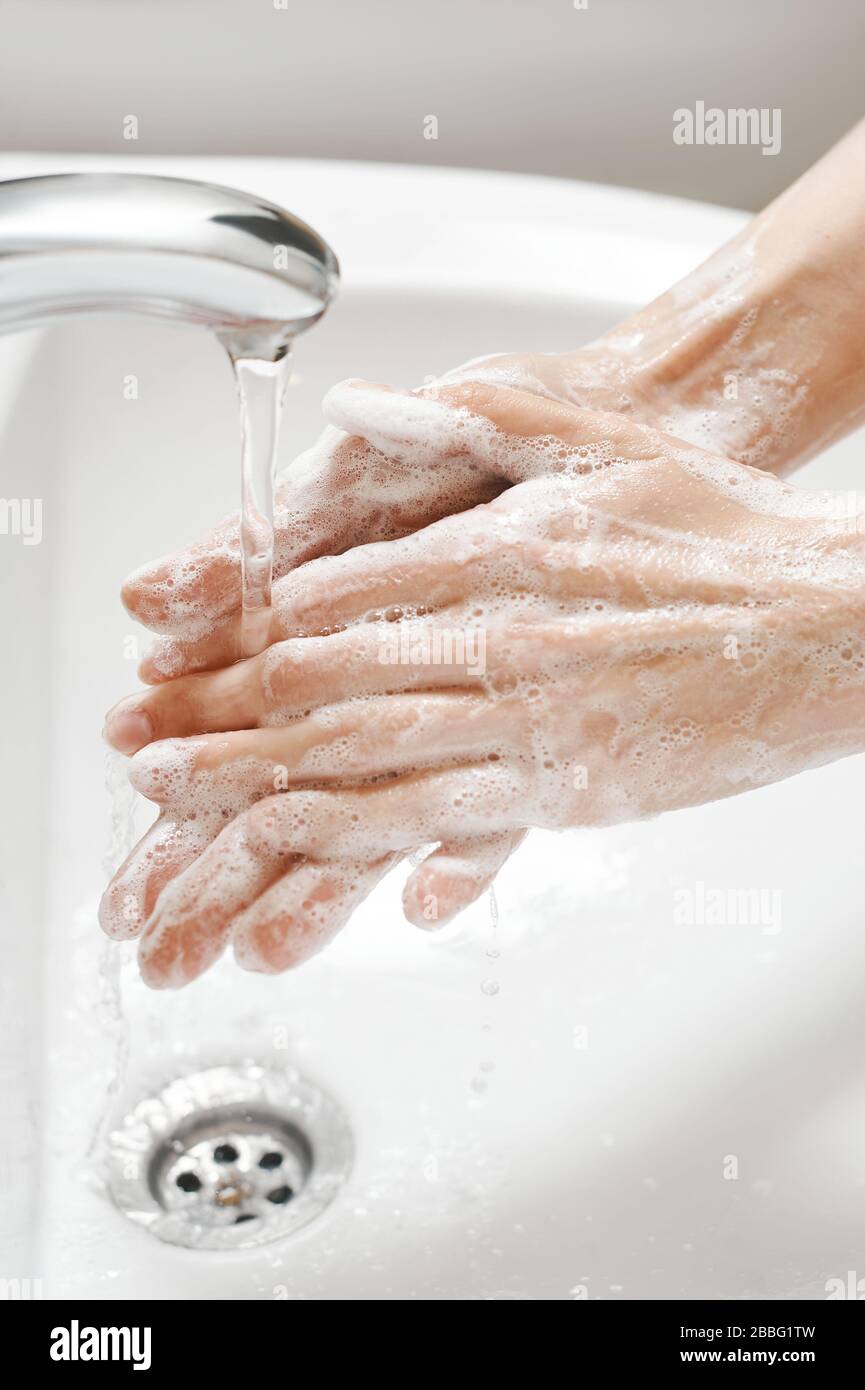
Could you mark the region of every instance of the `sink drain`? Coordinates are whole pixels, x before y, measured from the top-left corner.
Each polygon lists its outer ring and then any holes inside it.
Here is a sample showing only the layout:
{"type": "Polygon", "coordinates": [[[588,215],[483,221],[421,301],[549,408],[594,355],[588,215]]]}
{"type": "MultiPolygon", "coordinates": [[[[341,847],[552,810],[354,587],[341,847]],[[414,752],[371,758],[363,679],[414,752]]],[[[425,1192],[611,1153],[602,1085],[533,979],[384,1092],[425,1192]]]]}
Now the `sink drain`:
{"type": "Polygon", "coordinates": [[[111,1130],[108,1139],[108,1185],[116,1206],[165,1242],[201,1249],[229,1250],[253,1247],[285,1237],[309,1222],[328,1206],[350,1170],[353,1151],[350,1131],[340,1110],[323,1091],[293,1070],[279,1071],[248,1065],[214,1068],[174,1080],[157,1095],[143,1100],[111,1130]]]}

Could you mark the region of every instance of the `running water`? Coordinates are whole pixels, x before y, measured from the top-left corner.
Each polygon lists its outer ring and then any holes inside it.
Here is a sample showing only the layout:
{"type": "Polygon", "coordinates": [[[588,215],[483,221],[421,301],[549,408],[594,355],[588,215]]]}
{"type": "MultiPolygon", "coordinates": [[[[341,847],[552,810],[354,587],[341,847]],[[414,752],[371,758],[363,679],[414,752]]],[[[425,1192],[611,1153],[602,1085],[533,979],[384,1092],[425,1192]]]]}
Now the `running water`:
{"type": "MultiPolygon", "coordinates": [[[[105,941],[98,963],[99,989],[96,1009],[106,1040],[113,1049],[112,1075],[108,1087],[107,1104],[102,1108],[88,1146],[87,1156],[92,1159],[97,1155],[110,1120],[111,1102],[121,1089],[126,1076],[130,1053],[130,1029],[124,1010],[121,974],[124,958],[113,942],[105,941]]],[[[105,766],[105,784],[110,806],[109,837],[103,861],[104,874],[110,878],[132,849],[136,839],[135,818],[136,794],[129,781],[125,759],[120,755],[111,751],[107,754],[105,766]]],[[[137,904],[130,898],[125,906],[137,909],[137,904]]]]}
{"type": "Polygon", "coordinates": [[[291,351],[287,350],[279,361],[230,357],[239,392],[241,429],[241,513],[242,617],[239,655],[244,658],[259,654],[268,644],[270,622],[274,543],[273,487],[283,403],[291,368],[291,351]]]}

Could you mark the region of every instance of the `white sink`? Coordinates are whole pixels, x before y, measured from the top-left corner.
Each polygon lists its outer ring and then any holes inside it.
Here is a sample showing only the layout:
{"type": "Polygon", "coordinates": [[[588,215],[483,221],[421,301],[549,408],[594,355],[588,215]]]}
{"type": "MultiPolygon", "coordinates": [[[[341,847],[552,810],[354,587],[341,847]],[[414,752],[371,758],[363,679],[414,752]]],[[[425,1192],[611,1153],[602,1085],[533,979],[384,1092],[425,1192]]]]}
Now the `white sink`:
{"type": "MultiPolygon", "coordinates": [[[[295,974],[272,980],[245,975],[227,961],[185,993],[149,995],[137,981],[132,953],[122,955],[123,1024],[114,1017],[109,973],[120,957],[94,925],[111,816],[99,734],[102,712],[134,683],[133,627],[115,596],[127,570],[199,533],[236,502],[239,446],[232,383],[220,350],[206,336],[132,319],[92,319],[0,342],[0,493],[44,498],[43,545],[0,538],[8,667],[0,694],[5,754],[2,854],[2,1088],[0,1277],[37,1278],[54,1298],[379,1299],[825,1297],[826,1280],[865,1270],[864,928],[860,864],[864,759],[851,760],[738,799],[615,830],[534,835],[499,879],[497,930],[486,899],[443,935],[426,937],[399,915],[399,874],[383,885],[329,952],[295,974]],[[249,1253],[198,1253],[163,1244],[127,1220],[106,1198],[99,1178],[103,1118],[185,1072],[245,1058],[296,1066],[331,1091],[351,1120],[357,1151],[352,1175],[330,1210],[299,1234],[249,1253]],[[675,891],[696,887],[780,891],[781,929],[676,925],[675,891]],[[127,376],[138,377],[138,400],[124,398],[127,376]]],[[[686,271],[741,223],[740,214],[646,195],[516,176],[327,163],[4,156],[0,177],[78,167],[170,172],[243,186],[291,207],[327,237],[343,261],[343,294],[322,325],[301,342],[283,444],[285,462],[319,430],[318,401],[331,382],[351,374],[410,385],[476,354],[514,349],[557,350],[587,340],[686,271]]],[[[809,486],[861,487],[861,438],[834,449],[802,476],[809,486]]]]}

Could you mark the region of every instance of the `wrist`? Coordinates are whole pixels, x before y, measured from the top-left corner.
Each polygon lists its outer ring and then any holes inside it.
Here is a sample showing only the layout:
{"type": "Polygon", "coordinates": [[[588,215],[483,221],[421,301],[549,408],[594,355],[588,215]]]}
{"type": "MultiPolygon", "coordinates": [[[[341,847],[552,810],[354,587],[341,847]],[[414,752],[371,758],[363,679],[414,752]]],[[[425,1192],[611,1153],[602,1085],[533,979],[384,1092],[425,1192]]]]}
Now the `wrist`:
{"type": "Polygon", "coordinates": [[[861,309],[850,285],[851,262],[834,246],[778,237],[771,210],[685,280],[604,338],[605,347],[627,357],[637,411],[657,427],[712,451],[779,475],[792,469],[865,420],[865,355],[861,348],[861,309]]]}
{"type": "Polygon", "coordinates": [[[609,335],[605,343],[628,356],[635,411],[664,431],[726,457],[778,473],[789,466],[795,447],[803,393],[798,374],[788,371],[777,348],[779,305],[786,304],[786,317],[791,317],[785,287],[755,265],[752,248],[746,243],[735,243],[609,335]]]}

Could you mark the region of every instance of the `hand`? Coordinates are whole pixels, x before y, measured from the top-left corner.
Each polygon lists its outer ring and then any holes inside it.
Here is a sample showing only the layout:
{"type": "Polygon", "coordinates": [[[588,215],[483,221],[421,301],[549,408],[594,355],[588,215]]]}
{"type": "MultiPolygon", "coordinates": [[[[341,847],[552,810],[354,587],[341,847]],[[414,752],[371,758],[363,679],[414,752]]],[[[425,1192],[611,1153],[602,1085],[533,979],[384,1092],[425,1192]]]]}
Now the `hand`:
{"type": "MultiPolygon", "coordinates": [[[[134,698],[155,739],[178,740],[146,749],[133,760],[133,781],[163,808],[163,818],[117,876],[105,900],[104,925],[116,935],[143,930],[140,960],[151,985],[182,985],[208,967],[231,938],[241,966],[283,970],[328,939],[394,858],[432,841],[442,845],[408,880],[405,902],[409,920],[435,923],[470,899],[483,874],[454,844],[484,856],[491,872],[527,826],[601,825],[730,795],[865,748],[863,537],[832,520],[828,502],[624,420],[506,389],[454,386],[426,406],[429,418],[412,433],[392,396],[373,431],[376,447],[421,459],[434,414],[438,455],[483,463],[512,486],[493,502],[427,527],[415,535],[316,561],[276,585],[274,646],[232,669],[181,678],[134,698]],[[190,823],[191,810],[206,806],[211,819],[190,823]]],[[[372,409],[363,391],[339,410],[372,409]]]]}
{"type": "MultiPolygon", "coordinates": [[[[338,391],[326,398],[324,412],[331,423],[312,448],[300,456],[275,491],[275,580],[323,555],[338,555],[356,545],[404,536],[434,521],[494,498],[505,484],[495,469],[479,467],[477,461],[452,457],[447,468],[431,467],[428,457],[383,455],[369,439],[344,427],[338,391]]],[[[162,636],[141,663],[140,676],[151,684],[237,658],[240,654],[238,618],[240,605],[239,521],[235,514],[185,550],[148,565],[131,575],[123,587],[123,601],[133,617],[162,636]]],[[[441,385],[470,382],[520,383],[521,389],[595,409],[629,412],[648,422],[652,416],[651,388],[638,364],[605,340],[568,354],[503,355],[469,363],[441,378],[441,385]]],[[[416,399],[422,412],[424,396],[439,394],[438,382],[417,393],[403,394],[407,407],[416,399]]]]}
{"type": "MultiPolygon", "coordinates": [[[[628,325],[570,354],[503,354],[466,363],[418,392],[401,392],[363,382],[343,382],[326,395],[322,408],[330,424],[314,447],[299,458],[276,492],[274,578],[280,578],[318,558],[338,555],[359,544],[398,538],[442,518],[492,499],[519,478],[502,458],[456,447],[444,458],[423,444],[429,401],[470,402],[475,385],[510,390],[654,425],[661,421],[702,437],[688,440],[712,448],[730,435],[728,413],[716,410],[703,418],[691,382],[673,385],[663,380],[670,371],[677,330],[675,318],[654,312],[651,365],[633,349],[628,325]],[[388,413],[399,407],[399,429],[388,413]]],[[[139,570],[124,584],[123,601],[134,618],[163,635],[142,662],[139,674],[148,685],[232,663],[240,657],[240,568],[237,516],[228,519],[189,549],[139,570]]]]}
{"type": "MultiPolygon", "coordinates": [[[[517,388],[574,405],[625,415],[716,453],[782,474],[865,421],[865,358],[860,345],[865,294],[865,183],[859,175],[865,150],[865,125],[863,121],[807,174],[692,274],[596,343],[562,355],[518,355],[478,360],[442,379],[445,386],[474,381],[517,388]]],[[[474,467],[443,472],[405,458],[385,459],[365,440],[331,427],[311,451],[299,459],[277,495],[275,576],[318,556],[338,554],[359,543],[390,539],[492,498],[496,481],[474,467]]],[[[144,661],[142,678],[154,682],[201,667],[199,641],[236,614],[241,596],[236,516],[181,554],[142,569],[127,582],[123,596],[133,617],[170,639],[144,661]]]]}

